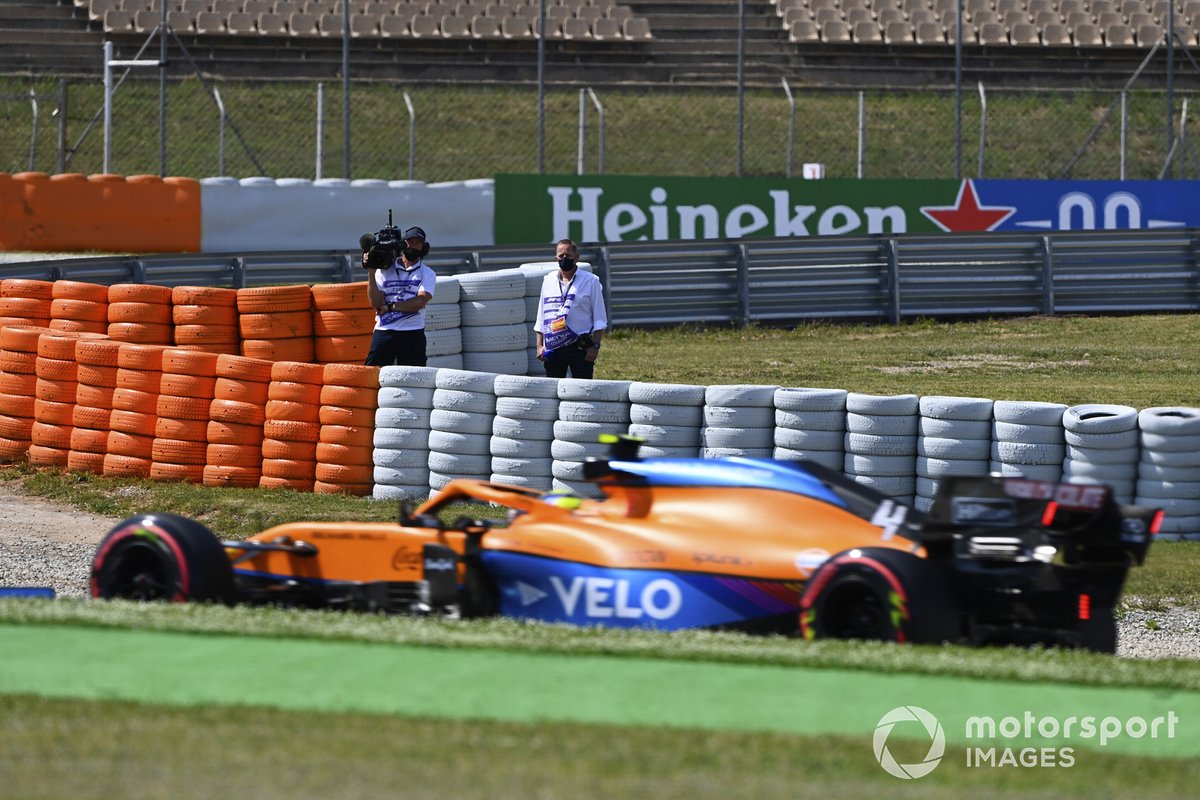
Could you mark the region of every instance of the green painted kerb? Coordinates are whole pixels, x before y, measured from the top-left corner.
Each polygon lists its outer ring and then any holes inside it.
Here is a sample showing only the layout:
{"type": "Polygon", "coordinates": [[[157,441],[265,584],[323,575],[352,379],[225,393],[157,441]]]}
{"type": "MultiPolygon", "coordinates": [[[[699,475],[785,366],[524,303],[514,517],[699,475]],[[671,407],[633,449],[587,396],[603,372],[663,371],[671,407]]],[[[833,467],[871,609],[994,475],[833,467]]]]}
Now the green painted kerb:
{"type": "MultiPolygon", "coordinates": [[[[937,716],[951,745],[984,745],[967,737],[968,717],[993,719],[1000,728],[1032,725],[1033,736],[999,737],[990,744],[1016,748],[1054,744],[1099,749],[1099,735],[1080,738],[1084,717],[1094,717],[1096,727],[1122,725],[1102,749],[1116,753],[1184,757],[1200,755],[1200,693],[974,680],[932,676],[636,658],[525,653],[465,648],[442,649],[378,644],[33,625],[0,625],[0,693],[135,701],[176,705],[212,704],[260,706],[294,710],[355,712],[515,721],[557,720],[596,724],[663,725],[692,728],[863,736],[873,733],[882,716],[897,706],[918,705],[937,716]],[[1072,736],[1038,736],[1038,728],[1073,717],[1072,736]],[[1158,717],[1157,739],[1149,733],[1158,717]]],[[[925,735],[918,725],[899,724],[892,735],[913,737],[925,735]]]]}

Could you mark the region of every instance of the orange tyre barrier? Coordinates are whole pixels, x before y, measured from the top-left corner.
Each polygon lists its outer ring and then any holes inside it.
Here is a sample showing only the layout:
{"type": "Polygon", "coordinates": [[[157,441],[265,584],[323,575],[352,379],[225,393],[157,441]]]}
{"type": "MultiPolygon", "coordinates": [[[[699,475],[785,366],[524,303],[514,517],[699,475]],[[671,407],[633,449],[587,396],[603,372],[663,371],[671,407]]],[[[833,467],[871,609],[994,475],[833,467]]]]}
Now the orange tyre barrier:
{"type": "Polygon", "coordinates": [[[371,335],[375,324],[375,311],[365,304],[361,310],[338,310],[318,311],[313,313],[313,333],[318,336],[354,336],[371,335]]]}
{"type": "Polygon", "coordinates": [[[162,371],[164,352],[167,348],[156,344],[124,343],[119,347],[117,363],[119,367],[134,370],[162,371]]]}
{"type": "Polygon", "coordinates": [[[109,286],[93,283],[67,280],[55,280],[52,286],[51,297],[56,300],[76,300],[107,305],[109,286]]]}
{"type": "Polygon", "coordinates": [[[31,417],[19,417],[7,415],[0,415],[0,437],[15,440],[24,440],[28,446],[31,439],[32,424],[36,421],[31,417]]]}
{"type": "Polygon", "coordinates": [[[123,477],[148,477],[152,462],[147,458],[143,458],[109,453],[104,458],[102,473],[106,476],[123,477]]]}
{"type": "Polygon", "coordinates": [[[273,381],[268,386],[268,400],[277,400],[319,405],[322,386],[319,384],[303,383],[292,381],[273,381]]]}
{"type": "Polygon", "coordinates": [[[107,338],[89,337],[84,337],[76,340],[75,347],[75,359],[79,364],[104,367],[116,367],[121,343],[107,338]]]}
{"type": "Polygon", "coordinates": [[[260,405],[267,403],[268,383],[259,381],[220,377],[215,380],[214,399],[233,400],[260,405]]]}
{"type": "Polygon", "coordinates": [[[202,398],[211,399],[214,395],[216,378],[212,377],[184,374],[180,374],[164,371],[160,381],[160,391],[162,396],[173,396],[185,398],[202,398]]]}
{"type": "Polygon", "coordinates": [[[238,325],[238,315],[235,308],[231,306],[224,306],[186,304],[172,306],[172,320],[176,326],[185,325],[202,325],[231,326],[236,329],[238,325]]]}
{"type": "Polygon", "coordinates": [[[216,306],[236,309],[238,293],[237,289],[214,287],[179,286],[172,289],[171,300],[173,306],[193,305],[216,306]]]}
{"type": "Polygon", "coordinates": [[[32,426],[30,436],[32,444],[46,447],[69,450],[72,427],[68,425],[60,425],[35,421],[32,426]]]}
{"type": "Polygon", "coordinates": [[[150,468],[149,477],[154,480],[202,483],[204,467],[201,463],[196,465],[158,462],[153,461],[150,468]]]}
{"type": "Polygon", "coordinates": [[[0,394],[0,408],[3,408],[9,415],[23,417],[33,417],[35,405],[38,401],[31,395],[17,394],[0,394]]]}
{"type": "Polygon", "coordinates": [[[197,420],[207,422],[209,418],[209,408],[212,402],[209,396],[183,397],[171,395],[160,394],[155,405],[156,413],[161,417],[182,420],[197,420]]]}
{"type": "Polygon", "coordinates": [[[259,469],[262,462],[261,449],[260,444],[246,445],[211,443],[207,445],[206,456],[208,464],[253,468],[259,469]]]}
{"type": "Polygon", "coordinates": [[[70,450],[40,445],[30,445],[27,454],[29,463],[38,466],[66,468],[70,450]]]}
{"type": "Polygon", "coordinates": [[[107,310],[107,320],[111,323],[153,323],[163,325],[169,325],[173,323],[172,307],[167,303],[142,302],[132,301],[112,302],[110,292],[110,300],[107,310]]]}
{"type": "Polygon", "coordinates": [[[154,438],[151,455],[155,464],[197,465],[204,466],[207,462],[207,453],[210,445],[203,441],[186,440],[163,438],[154,438]]]}
{"type": "Polygon", "coordinates": [[[56,359],[37,356],[35,360],[35,375],[40,378],[59,381],[77,381],[78,365],[74,360],[56,359]]]}
{"type": "Polygon", "coordinates": [[[326,483],[360,485],[373,483],[373,466],[360,464],[351,465],[333,464],[318,462],[315,473],[315,480],[326,483]]]}
{"type": "Polygon", "coordinates": [[[353,283],[333,283],[315,284],[311,287],[313,308],[320,311],[329,310],[370,308],[367,281],[361,281],[353,283]]]}
{"type": "Polygon", "coordinates": [[[74,428],[71,432],[71,452],[99,453],[103,456],[108,450],[108,432],[100,428],[74,428]]]}
{"type": "Polygon", "coordinates": [[[53,300],[53,290],[54,282],[34,279],[10,278],[0,281],[0,297],[14,297],[43,300],[53,300]]]}
{"type": "Polygon", "coordinates": [[[217,358],[215,372],[217,377],[238,379],[266,383],[271,380],[272,363],[268,360],[234,355],[222,355],[217,358]]]}
{"type": "Polygon", "coordinates": [[[65,468],[69,472],[86,472],[98,474],[102,474],[105,456],[104,452],[92,452],[73,449],[68,452],[65,468]]]}
{"type": "Polygon", "coordinates": [[[48,322],[51,317],[51,300],[30,297],[12,296],[2,296],[0,300],[0,315],[12,318],[19,318],[48,322]]]}
{"type": "Polygon", "coordinates": [[[345,464],[364,465],[372,463],[373,447],[354,446],[326,443],[317,443],[315,450],[315,459],[321,462],[331,464],[345,464]]]}
{"type": "Polygon", "coordinates": [[[159,393],[135,389],[118,387],[113,393],[112,402],[112,409],[144,412],[148,409],[156,409],[159,397],[159,393]]]}
{"type": "Polygon", "coordinates": [[[209,422],[206,417],[202,419],[179,419],[160,416],[156,422],[155,433],[156,437],[167,440],[186,441],[207,445],[207,433],[209,422]]]}
{"type": "Polygon", "coordinates": [[[311,361],[315,354],[315,346],[312,337],[298,337],[296,338],[270,339],[243,339],[240,348],[243,355],[260,359],[273,360],[311,361]]]}
{"type": "Polygon", "coordinates": [[[265,287],[245,287],[237,290],[237,309],[242,314],[285,312],[290,311],[312,311],[312,287],[306,284],[300,285],[265,287]]]}
{"type": "Polygon", "coordinates": [[[255,487],[259,486],[260,474],[259,469],[250,467],[222,466],[209,464],[203,468],[203,484],[207,486],[255,487]]]}
{"type": "Polygon", "coordinates": [[[378,389],[380,368],[358,364],[326,364],[323,369],[323,382],[327,385],[334,385],[378,389]]]}
{"type": "Polygon", "coordinates": [[[349,484],[330,483],[319,481],[314,481],[312,492],[317,494],[338,495],[365,496],[370,495],[373,490],[373,483],[349,484]]]}
{"type": "Polygon", "coordinates": [[[115,391],[114,387],[91,385],[84,383],[78,383],[76,391],[76,404],[105,409],[111,409],[112,396],[115,391]]]}
{"type": "Polygon", "coordinates": [[[262,464],[262,478],[287,478],[307,481],[310,488],[313,480],[315,461],[297,461],[285,459],[263,459],[262,464]]]}
{"type": "Polygon", "coordinates": [[[265,419],[270,420],[291,420],[316,423],[320,421],[321,408],[318,404],[298,402],[283,400],[267,400],[265,407],[265,419]]]}
{"type": "Polygon", "coordinates": [[[157,420],[156,414],[114,409],[110,417],[110,430],[146,436],[154,436],[157,420]]]}
{"type": "Polygon", "coordinates": [[[318,337],[314,339],[315,345],[315,358],[322,363],[363,363],[369,351],[372,336],[368,334],[363,336],[325,337],[318,337]]]}
{"type": "Polygon", "coordinates": [[[76,430],[87,429],[97,432],[109,430],[111,412],[111,408],[91,406],[77,404],[72,407],[72,417],[71,421],[76,430]]]}
{"type": "Polygon", "coordinates": [[[77,382],[73,381],[45,379],[38,377],[35,389],[35,397],[42,400],[48,400],[56,402],[72,403],[76,402],[77,382]]]}
{"type": "Polygon", "coordinates": [[[378,389],[354,386],[334,385],[326,385],[322,390],[320,395],[322,405],[337,406],[347,408],[369,409],[373,411],[377,405],[378,389]]]}
{"type": "Polygon", "coordinates": [[[318,441],[323,443],[348,445],[364,447],[373,446],[374,427],[358,426],[321,425],[318,441]]]}
{"type": "Polygon", "coordinates": [[[35,365],[36,359],[36,353],[6,350],[0,352],[0,370],[11,373],[34,375],[36,371],[35,365]]]}
{"type": "Polygon", "coordinates": [[[107,334],[107,323],[75,320],[67,319],[51,319],[47,326],[51,329],[59,331],[80,333],[107,334]]]}
{"type": "Polygon", "coordinates": [[[0,372],[0,393],[8,395],[20,395],[33,397],[36,383],[36,375],[29,375],[14,373],[0,372]]]}
{"type": "Polygon", "coordinates": [[[110,322],[107,327],[107,334],[114,339],[125,342],[170,345],[174,343],[174,329],[172,325],[146,322],[110,322]]]}
{"type": "Polygon", "coordinates": [[[51,329],[40,326],[7,326],[0,330],[0,349],[11,351],[27,352],[36,354],[41,334],[51,329]]]}
{"type": "Polygon", "coordinates": [[[374,426],[375,408],[358,408],[328,405],[321,405],[319,413],[319,423],[333,425],[369,427],[374,426]]]}
{"type": "Polygon", "coordinates": [[[76,406],[74,403],[63,403],[35,399],[33,403],[34,409],[33,417],[36,421],[67,426],[74,426],[73,411],[76,406]]]}
{"type": "Polygon", "coordinates": [[[257,445],[261,446],[264,436],[262,426],[241,424],[217,420],[211,420],[207,425],[206,434],[208,443],[257,445]]]}
{"type": "Polygon", "coordinates": [[[74,361],[76,357],[75,352],[78,340],[85,338],[79,334],[53,331],[44,331],[38,338],[37,355],[41,357],[74,361]]]}
{"type": "Polygon", "coordinates": [[[248,339],[282,339],[311,336],[313,332],[313,319],[310,310],[302,311],[266,313],[242,313],[239,318],[239,327],[242,337],[248,339]]]}
{"type": "Polygon", "coordinates": [[[272,364],[270,379],[273,382],[293,382],[307,384],[321,385],[324,380],[324,369],[323,365],[306,362],[288,361],[277,361],[272,364]]]}
{"type": "Polygon", "coordinates": [[[83,322],[107,322],[107,302],[100,302],[76,299],[54,299],[51,304],[51,320],[67,320],[83,322]]]}
{"type": "Polygon", "coordinates": [[[265,459],[277,459],[307,462],[315,462],[317,443],[311,441],[305,442],[274,439],[264,439],[262,446],[262,454],[265,459]]]}
{"type": "Polygon", "coordinates": [[[161,368],[163,372],[210,377],[214,376],[218,358],[217,354],[177,348],[166,348],[163,352],[161,368]]]}
{"type": "Polygon", "coordinates": [[[116,384],[118,389],[129,389],[158,394],[162,373],[156,370],[118,368],[116,374],[116,384]]]}
{"type": "Polygon", "coordinates": [[[263,406],[252,403],[231,400],[213,399],[209,407],[209,420],[218,421],[250,426],[262,426],[265,420],[265,411],[263,406]]]}
{"type": "MultiPolygon", "coordinates": [[[[108,286],[107,300],[110,304],[127,303],[135,303],[171,306],[174,292],[172,288],[158,285],[141,283],[121,283],[108,286]]],[[[168,314],[167,321],[171,318],[168,314]]]]}
{"type": "Polygon", "coordinates": [[[227,345],[236,350],[240,341],[239,330],[237,324],[207,324],[177,324],[173,331],[174,340],[177,345],[227,345]]]}
{"type": "Polygon", "coordinates": [[[288,441],[307,442],[315,442],[320,434],[321,425],[315,423],[301,422],[285,420],[266,420],[263,425],[263,434],[265,438],[288,441]]]}
{"type": "Polygon", "coordinates": [[[154,437],[145,435],[132,434],[116,430],[111,430],[108,435],[107,442],[108,453],[112,454],[135,457],[141,459],[151,459],[154,437]]]}
{"type": "Polygon", "coordinates": [[[118,367],[113,366],[102,366],[79,363],[76,372],[78,384],[96,387],[116,388],[117,380],[118,367]]]}

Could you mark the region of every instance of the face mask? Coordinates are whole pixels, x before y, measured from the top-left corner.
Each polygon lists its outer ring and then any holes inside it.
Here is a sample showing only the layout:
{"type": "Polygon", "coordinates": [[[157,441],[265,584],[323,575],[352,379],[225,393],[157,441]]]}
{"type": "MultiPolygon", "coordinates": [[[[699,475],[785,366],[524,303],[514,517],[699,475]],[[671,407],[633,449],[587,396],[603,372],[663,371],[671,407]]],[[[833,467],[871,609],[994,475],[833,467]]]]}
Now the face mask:
{"type": "Polygon", "coordinates": [[[423,256],[422,250],[410,247],[405,247],[403,250],[404,257],[411,263],[417,263],[423,256]]]}
{"type": "Polygon", "coordinates": [[[563,257],[558,259],[558,264],[561,270],[565,272],[569,272],[574,270],[576,266],[576,262],[575,259],[568,257],[563,257]]]}

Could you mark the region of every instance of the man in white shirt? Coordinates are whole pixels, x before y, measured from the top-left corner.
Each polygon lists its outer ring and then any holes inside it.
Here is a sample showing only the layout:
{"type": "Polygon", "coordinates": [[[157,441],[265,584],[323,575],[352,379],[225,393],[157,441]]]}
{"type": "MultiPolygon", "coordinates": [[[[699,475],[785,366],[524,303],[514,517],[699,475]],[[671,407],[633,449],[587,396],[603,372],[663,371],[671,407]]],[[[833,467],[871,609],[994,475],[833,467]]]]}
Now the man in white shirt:
{"type": "MultiPolygon", "coordinates": [[[[425,232],[420,227],[410,227],[403,232],[404,245],[398,258],[389,267],[369,268],[367,285],[369,301],[376,312],[376,323],[365,364],[376,366],[426,366],[425,307],[432,298],[436,287],[436,273],[421,261],[430,251],[425,232]]],[[[364,267],[368,258],[364,252],[364,267]]]]}
{"type": "Polygon", "coordinates": [[[601,282],[592,273],[578,270],[578,248],[571,239],[561,239],[556,246],[558,269],[546,275],[542,285],[538,314],[534,325],[538,358],[543,361],[547,376],[564,378],[569,370],[573,378],[591,379],[607,322],[601,282]]]}

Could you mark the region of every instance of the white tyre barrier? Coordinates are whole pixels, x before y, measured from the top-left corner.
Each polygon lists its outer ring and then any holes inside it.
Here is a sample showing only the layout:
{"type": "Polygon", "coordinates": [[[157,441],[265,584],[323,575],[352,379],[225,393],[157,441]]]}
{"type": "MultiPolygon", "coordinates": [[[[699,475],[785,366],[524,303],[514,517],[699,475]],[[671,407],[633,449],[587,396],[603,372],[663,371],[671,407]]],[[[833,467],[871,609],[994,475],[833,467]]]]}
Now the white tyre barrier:
{"type": "Polygon", "coordinates": [[[666,447],[647,444],[643,444],[639,449],[639,456],[643,458],[698,458],[700,451],[698,446],[688,447],[666,447]]]}
{"type": "Polygon", "coordinates": [[[831,470],[841,473],[843,469],[844,454],[842,450],[811,450],[776,447],[773,452],[773,457],[780,460],[795,461],[806,461],[813,462],[831,470]]]}
{"type": "Polygon", "coordinates": [[[389,386],[380,387],[377,397],[377,408],[432,408],[434,389],[426,388],[389,386]]]}
{"type": "Polygon", "coordinates": [[[846,417],[846,428],[847,432],[874,435],[901,436],[916,436],[919,425],[917,415],[887,415],[865,414],[857,412],[847,412],[846,417]]]}
{"type": "Polygon", "coordinates": [[[702,418],[704,425],[711,427],[742,428],[774,428],[775,410],[769,407],[741,406],[719,406],[706,404],[703,408],[702,418]]]}
{"type": "Polygon", "coordinates": [[[919,437],[917,441],[917,455],[937,459],[951,459],[974,460],[985,462],[989,459],[991,442],[987,439],[964,439],[933,437],[919,437]]]}
{"type": "Polygon", "coordinates": [[[568,461],[552,460],[551,477],[566,481],[584,481],[584,462],[576,461],[568,461]]]}
{"type": "Polygon", "coordinates": [[[1167,453],[1172,452],[1193,452],[1200,451],[1200,435],[1188,434],[1175,435],[1149,432],[1143,432],[1140,437],[1140,443],[1143,448],[1151,451],[1167,453]]]}
{"type": "Polygon", "coordinates": [[[494,395],[494,385],[495,375],[473,371],[462,370],[439,369],[435,381],[436,389],[466,391],[484,393],[494,395]]]}
{"type": "Polygon", "coordinates": [[[461,354],[463,345],[461,329],[455,328],[441,330],[426,330],[426,349],[427,359],[441,356],[461,354]]]}
{"type": "Polygon", "coordinates": [[[492,470],[493,474],[514,475],[549,476],[553,459],[549,457],[505,457],[493,455],[491,459],[492,470]]]}
{"type": "Polygon", "coordinates": [[[429,435],[429,450],[454,454],[473,455],[491,455],[490,444],[491,434],[469,434],[437,430],[432,430],[429,435]]]}
{"type": "Polygon", "coordinates": [[[701,441],[701,428],[692,426],[679,426],[657,425],[631,424],[628,429],[629,435],[640,438],[647,444],[663,447],[686,447],[699,449],[701,441]]]}
{"type": "Polygon", "coordinates": [[[427,428],[431,427],[433,412],[426,408],[376,408],[375,417],[375,429],[399,428],[403,429],[412,428],[427,428]]]}
{"type": "Polygon", "coordinates": [[[847,432],[844,436],[844,449],[849,453],[868,455],[893,456],[911,456],[916,454],[918,439],[916,435],[907,436],[903,435],[878,435],[847,432]]]}
{"type": "Polygon", "coordinates": [[[1063,473],[1064,478],[1086,477],[1101,481],[1123,481],[1135,479],[1137,473],[1137,464],[1099,464],[1075,460],[1068,460],[1064,462],[1063,473]]]}
{"type": "Polygon", "coordinates": [[[471,327],[505,325],[520,325],[524,330],[526,318],[526,308],[524,298],[500,299],[483,301],[465,300],[460,302],[459,306],[462,325],[471,327]]]}
{"type": "Polygon", "coordinates": [[[1182,451],[1166,451],[1143,448],[1140,453],[1140,463],[1144,463],[1163,466],[1182,467],[1193,467],[1200,466],[1200,450],[1182,451]]]}
{"type": "Polygon", "coordinates": [[[622,423],[576,422],[574,421],[558,420],[553,425],[554,437],[559,440],[574,442],[596,443],[601,435],[610,434],[618,435],[627,433],[628,426],[622,423]]]}
{"type": "Polygon", "coordinates": [[[971,421],[988,421],[992,420],[994,400],[983,398],[944,396],[924,396],[919,399],[918,408],[922,417],[971,421]]]}
{"type": "Polygon", "coordinates": [[[439,368],[453,369],[458,370],[463,369],[464,365],[463,357],[461,353],[455,353],[444,355],[427,357],[427,366],[439,368]]]}
{"type": "Polygon", "coordinates": [[[1150,496],[1160,498],[1171,498],[1195,500],[1200,498],[1200,480],[1188,481],[1174,481],[1139,479],[1136,485],[1136,490],[1139,496],[1150,496]]]}
{"type": "Polygon", "coordinates": [[[460,412],[439,409],[435,409],[429,413],[430,429],[457,433],[492,434],[492,427],[493,415],[480,413],[460,412]]]}
{"type": "Polygon", "coordinates": [[[589,401],[629,402],[629,391],[632,381],[604,380],[596,380],[565,378],[558,381],[558,395],[559,400],[589,401]]]}
{"type": "Polygon", "coordinates": [[[429,496],[429,488],[427,482],[417,485],[411,485],[401,486],[376,483],[373,489],[372,496],[373,500],[386,501],[406,500],[421,501],[429,496]]]}
{"type": "Polygon", "coordinates": [[[1139,433],[1135,428],[1123,431],[1106,433],[1095,433],[1066,430],[1064,436],[1066,444],[1074,447],[1092,449],[1115,450],[1136,450],[1139,442],[1139,433]]]}
{"type": "Polygon", "coordinates": [[[703,459],[717,459],[738,457],[745,458],[754,458],[769,459],[773,457],[773,448],[769,447],[764,448],[744,447],[701,447],[700,454],[703,459]]]}
{"type": "Polygon", "coordinates": [[[456,306],[460,301],[461,292],[459,278],[455,275],[449,276],[437,276],[434,296],[430,302],[430,305],[445,305],[452,304],[456,306]]]}
{"type": "Polygon", "coordinates": [[[442,452],[431,450],[428,463],[431,474],[435,472],[457,477],[491,475],[491,455],[471,455],[442,452]]]}
{"type": "Polygon", "coordinates": [[[848,414],[914,417],[919,413],[919,397],[913,394],[882,396],[848,392],[846,400],[846,410],[848,414]]]}
{"type": "Polygon", "coordinates": [[[660,403],[638,403],[634,402],[629,405],[629,418],[632,423],[640,424],[700,427],[703,423],[703,407],[699,405],[675,405],[660,403]]]}
{"type": "Polygon", "coordinates": [[[477,354],[481,353],[525,351],[526,330],[524,324],[461,327],[461,346],[464,353],[477,354]]]}
{"type": "Polygon", "coordinates": [[[374,470],[374,480],[376,484],[399,486],[405,486],[422,485],[427,491],[428,473],[428,467],[424,466],[410,467],[390,467],[375,465],[374,470]]]}
{"type": "Polygon", "coordinates": [[[1043,402],[996,401],[993,407],[993,418],[999,422],[1033,425],[1045,425],[1062,426],[1064,413],[1067,409],[1066,404],[1043,402]]]}
{"type": "Polygon", "coordinates": [[[460,303],[465,302],[487,300],[502,300],[522,298],[526,295],[526,276],[517,269],[473,273],[464,273],[457,276],[460,289],[460,303]]]}
{"type": "Polygon", "coordinates": [[[725,427],[701,427],[699,431],[699,440],[702,447],[713,448],[732,448],[773,449],[775,428],[771,427],[751,428],[725,427]]]}
{"type": "MultiPolygon", "coordinates": [[[[373,464],[377,467],[399,470],[413,468],[427,469],[427,461],[428,457],[426,448],[417,448],[401,449],[382,447],[374,447],[373,452],[373,464]]],[[[380,482],[377,477],[376,481],[380,482]]]]}
{"type": "Polygon", "coordinates": [[[489,480],[494,483],[516,486],[538,491],[549,492],[552,488],[552,478],[541,475],[525,475],[494,473],[489,480]]]}
{"type": "Polygon", "coordinates": [[[527,361],[524,349],[515,350],[472,352],[466,352],[462,354],[463,368],[470,370],[491,373],[500,373],[524,375],[527,368],[527,361]]]}
{"type": "Polygon", "coordinates": [[[493,414],[496,404],[496,398],[491,392],[471,391],[439,388],[435,390],[433,397],[433,408],[443,410],[493,414]]]}
{"type": "Polygon", "coordinates": [[[1048,465],[1053,464],[1061,466],[1065,453],[1065,445],[1043,444],[1028,444],[1020,442],[1011,442],[1001,441],[992,443],[990,450],[990,460],[1007,463],[1039,465],[1048,465]]]}
{"type": "Polygon", "coordinates": [[[610,450],[609,445],[598,442],[575,442],[556,439],[551,443],[550,452],[552,458],[556,460],[569,461],[582,461],[588,458],[598,458],[606,456],[610,450]]]}
{"type": "Polygon", "coordinates": [[[774,443],[777,448],[796,450],[838,451],[840,464],[840,454],[844,448],[844,435],[841,431],[833,430],[809,430],[784,427],[777,427],[774,432],[774,443]]]}
{"type": "Polygon", "coordinates": [[[1113,433],[1136,429],[1138,414],[1137,410],[1129,406],[1105,404],[1082,404],[1067,408],[1063,415],[1063,425],[1067,431],[1096,434],[1113,433]]]}
{"type": "Polygon", "coordinates": [[[776,409],[775,414],[775,424],[777,428],[787,428],[808,431],[834,431],[840,433],[845,430],[846,416],[843,411],[796,411],[776,409]]]}
{"type": "Polygon", "coordinates": [[[1160,434],[1166,436],[1200,436],[1200,409],[1187,407],[1152,407],[1140,411],[1138,415],[1138,428],[1145,433],[1160,434]]]}
{"type": "Polygon", "coordinates": [[[425,310],[425,329],[428,337],[428,332],[460,328],[462,322],[458,304],[436,304],[430,303],[425,310]]]}
{"type": "Polygon", "coordinates": [[[402,450],[428,450],[429,428],[382,426],[377,425],[373,434],[373,447],[380,448],[402,450]]]}
{"type": "Polygon", "coordinates": [[[704,405],[705,387],[697,385],[672,384],[637,382],[632,382],[628,388],[628,398],[631,403],[668,406],[699,406],[704,405]]]}
{"type": "Polygon", "coordinates": [[[846,453],[843,462],[844,472],[850,476],[864,475],[879,476],[915,476],[915,457],[908,456],[867,455],[863,454],[846,453]]]}
{"type": "Polygon", "coordinates": [[[774,407],[778,410],[792,412],[832,412],[840,416],[844,416],[847,396],[847,390],[801,387],[784,387],[776,390],[773,399],[774,407]]]}
{"type": "Polygon", "coordinates": [[[498,398],[509,397],[548,399],[557,399],[558,378],[509,375],[500,374],[495,377],[493,386],[494,392],[498,398]]]}
{"type": "Polygon", "coordinates": [[[1061,425],[1038,425],[995,421],[993,425],[993,436],[996,441],[1007,441],[1034,444],[1061,444],[1065,442],[1064,430],[1061,425]]]}
{"type": "MultiPolygon", "coordinates": [[[[519,458],[546,458],[550,456],[552,437],[540,439],[512,438],[493,435],[490,439],[489,446],[491,454],[496,457],[519,458]]],[[[502,471],[497,469],[493,466],[493,471],[502,471]]]]}
{"type": "Polygon", "coordinates": [[[713,385],[706,388],[704,398],[705,406],[737,407],[742,406],[774,408],[774,395],[780,387],[773,385],[735,385],[713,385]]]}
{"type": "Polygon", "coordinates": [[[906,498],[913,495],[915,491],[916,477],[910,475],[898,476],[864,475],[854,475],[854,480],[861,485],[867,486],[890,496],[906,498]]]}
{"type": "Polygon", "coordinates": [[[380,369],[380,387],[426,388],[431,389],[436,387],[436,381],[437,369],[428,367],[400,366],[385,366],[380,369]]]}
{"type": "Polygon", "coordinates": [[[516,396],[496,397],[495,413],[499,416],[514,418],[520,420],[546,420],[553,421],[558,419],[559,401],[555,398],[516,396]]]}
{"type": "Polygon", "coordinates": [[[492,429],[493,436],[508,438],[539,440],[551,440],[555,437],[554,430],[555,420],[526,419],[514,418],[498,415],[493,418],[492,429]]]}
{"type": "MultiPolygon", "coordinates": [[[[1123,449],[1091,448],[1066,445],[1064,460],[1079,461],[1096,464],[1122,464],[1127,465],[1131,463],[1131,452],[1129,448],[1123,449]]],[[[1136,456],[1136,451],[1132,454],[1136,456]]]]}
{"type": "MultiPolygon", "coordinates": [[[[915,472],[917,476],[928,478],[939,478],[955,476],[982,476],[989,474],[989,464],[988,460],[969,459],[930,458],[922,456],[918,456],[915,460],[915,472]]],[[[918,495],[923,493],[918,490],[918,495]]]]}
{"type": "Polygon", "coordinates": [[[559,419],[568,421],[622,423],[628,424],[630,420],[630,408],[628,403],[609,401],[584,401],[564,400],[559,402],[559,419]]]}
{"type": "Polygon", "coordinates": [[[979,440],[991,440],[993,436],[993,422],[985,420],[967,420],[945,419],[926,417],[919,417],[917,435],[939,438],[945,438],[979,440]]]}
{"type": "Polygon", "coordinates": [[[1020,477],[1035,480],[1058,482],[1062,476],[1061,463],[1047,464],[1028,464],[991,461],[989,465],[989,472],[1007,477],[1020,477]]]}

